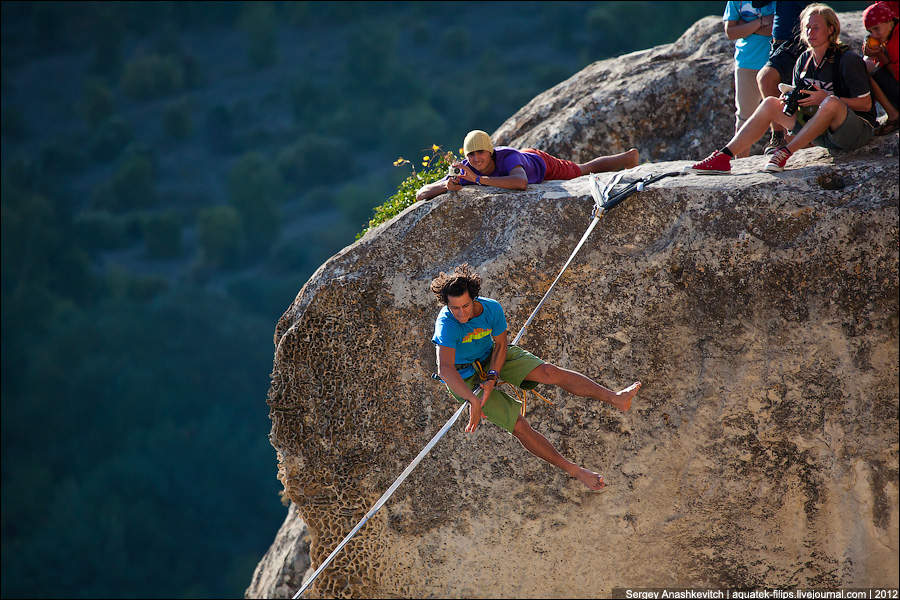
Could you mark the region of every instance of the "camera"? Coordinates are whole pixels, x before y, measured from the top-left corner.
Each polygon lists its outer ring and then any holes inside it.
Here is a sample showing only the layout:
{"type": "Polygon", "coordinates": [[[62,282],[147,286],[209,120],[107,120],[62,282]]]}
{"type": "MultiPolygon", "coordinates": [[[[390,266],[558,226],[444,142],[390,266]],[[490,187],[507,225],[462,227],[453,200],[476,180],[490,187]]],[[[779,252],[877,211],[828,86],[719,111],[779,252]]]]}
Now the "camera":
{"type": "Polygon", "coordinates": [[[462,169],[458,167],[454,166],[451,165],[448,169],[448,176],[450,177],[454,177],[458,176],[462,173],[462,169]]]}
{"type": "Polygon", "coordinates": [[[800,92],[807,91],[811,91],[814,89],[812,85],[801,79],[797,86],[785,94],[784,101],[783,113],[788,116],[794,115],[798,109],[798,102],[803,96],[800,92]]]}

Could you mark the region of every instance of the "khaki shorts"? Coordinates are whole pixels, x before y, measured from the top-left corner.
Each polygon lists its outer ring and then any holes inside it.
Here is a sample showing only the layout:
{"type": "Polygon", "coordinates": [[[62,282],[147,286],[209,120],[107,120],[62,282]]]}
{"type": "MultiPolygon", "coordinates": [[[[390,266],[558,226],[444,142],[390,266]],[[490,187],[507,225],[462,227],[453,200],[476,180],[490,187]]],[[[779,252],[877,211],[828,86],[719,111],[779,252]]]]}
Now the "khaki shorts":
{"type": "Polygon", "coordinates": [[[813,145],[825,147],[831,150],[843,150],[847,151],[859,148],[870,142],[874,135],[874,128],[867,120],[861,117],[848,107],[846,119],[836,131],[827,130],[813,141],[813,145]]]}
{"type": "MultiPolygon", "coordinates": [[[[507,350],[506,360],[499,373],[500,379],[525,390],[534,389],[539,383],[532,381],[526,381],[525,377],[536,368],[544,363],[544,361],[517,346],[510,345],[507,350]]],[[[521,412],[521,403],[501,389],[495,388],[488,399],[483,405],[482,409],[487,419],[512,434],[516,422],[521,412]]],[[[472,390],[480,384],[480,378],[477,373],[463,380],[472,390]]],[[[466,402],[454,393],[448,388],[452,396],[460,402],[466,402]]]]}

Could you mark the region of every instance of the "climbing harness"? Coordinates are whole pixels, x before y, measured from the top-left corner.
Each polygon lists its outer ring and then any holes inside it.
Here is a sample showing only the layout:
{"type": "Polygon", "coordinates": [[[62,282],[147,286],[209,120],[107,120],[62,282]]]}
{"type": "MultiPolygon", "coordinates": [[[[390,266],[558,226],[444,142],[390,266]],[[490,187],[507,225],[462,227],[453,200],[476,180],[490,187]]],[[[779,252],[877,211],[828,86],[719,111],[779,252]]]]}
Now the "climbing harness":
{"type": "MultiPolygon", "coordinates": [[[[522,417],[526,416],[527,398],[528,390],[522,389],[508,382],[497,379],[497,385],[501,386],[505,385],[510,387],[514,396],[522,405],[520,413],[522,417]]],[[[479,361],[475,361],[472,365],[475,369],[482,383],[488,379],[488,377],[479,361]]],[[[532,393],[552,406],[552,402],[535,390],[531,389],[532,393]]]]}
{"type": "MultiPolygon", "coordinates": [[[[595,202],[592,212],[592,221],[567,261],[555,279],[513,340],[510,345],[515,345],[525,333],[526,329],[550,295],[552,290],[585,242],[592,231],[603,215],[634,193],[642,191],[648,185],[668,176],[679,176],[681,172],[670,172],[654,176],[648,176],[628,183],[625,188],[610,197],[610,194],[623,177],[624,172],[617,172],[601,189],[597,174],[592,175],[590,180],[591,192],[595,202]]],[[[388,489],[375,503],[362,519],[328,556],[292,598],[296,600],[308,589],[319,575],[350,540],[387,501],[393,493],[459,418],[469,402],[462,402],[457,410],[400,475],[388,489]]],[[[482,381],[486,380],[482,366],[478,364],[479,376],[482,381]]],[[[431,378],[439,381],[443,381],[438,374],[432,373],[431,378]]],[[[473,391],[477,395],[483,391],[480,385],[473,391]]],[[[525,398],[522,398],[522,414],[525,414],[525,398]]],[[[536,394],[547,402],[553,404],[541,395],[536,394]]]]}

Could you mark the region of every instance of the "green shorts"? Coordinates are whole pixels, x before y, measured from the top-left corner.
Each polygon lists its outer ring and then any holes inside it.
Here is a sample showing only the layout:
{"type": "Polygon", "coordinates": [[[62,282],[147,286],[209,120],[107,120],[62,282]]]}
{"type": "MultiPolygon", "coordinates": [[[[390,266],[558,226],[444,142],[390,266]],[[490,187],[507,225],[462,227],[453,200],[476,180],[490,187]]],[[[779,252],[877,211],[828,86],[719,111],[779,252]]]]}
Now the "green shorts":
{"type": "MultiPolygon", "coordinates": [[[[500,379],[525,390],[534,389],[539,383],[532,381],[526,381],[525,377],[538,366],[543,365],[544,361],[517,346],[508,346],[506,359],[499,373],[500,379]]],[[[501,389],[494,389],[482,408],[487,419],[512,434],[516,422],[521,412],[521,403],[501,389]]],[[[480,383],[480,377],[476,373],[464,380],[470,389],[475,389],[480,383]]],[[[460,402],[466,402],[454,393],[448,388],[451,394],[460,402]]]]}

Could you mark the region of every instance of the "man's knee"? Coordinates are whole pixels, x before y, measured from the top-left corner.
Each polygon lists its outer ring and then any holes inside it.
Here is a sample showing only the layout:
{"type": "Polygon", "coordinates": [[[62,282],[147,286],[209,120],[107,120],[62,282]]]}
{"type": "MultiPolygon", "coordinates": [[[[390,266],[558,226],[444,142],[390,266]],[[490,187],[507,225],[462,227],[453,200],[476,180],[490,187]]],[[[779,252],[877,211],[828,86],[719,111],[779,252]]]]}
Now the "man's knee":
{"type": "Polygon", "coordinates": [[[819,106],[818,111],[824,111],[829,114],[842,114],[846,112],[846,105],[836,97],[832,95],[827,97],[819,106]]]}
{"type": "Polygon", "coordinates": [[[778,97],[768,96],[759,104],[751,116],[751,119],[755,118],[757,120],[762,118],[771,123],[782,110],[782,104],[778,97]]]}
{"type": "Polygon", "coordinates": [[[779,98],[775,96],[768,96],[761,102],[758,110],[770,112],[779,112],[783,109],[783,104],[779,98]]]}
{"type": "Polygon", "coordinates": [[[817,110],[817,115],[821,114],[825,121],[821,124],[828,127],[833,131],[843,123],[846,118],[848,109],[846,105],[835,96],[829,96],[820,104],[817,110]]]}
{"type": "Polygon", "coordinates": [[[515,437],[520,438],[524,435],[527,435],[531,430],[530,426],[524,418],[520,415],[519,415],[513,429],[512,433],[515,437]]]}

